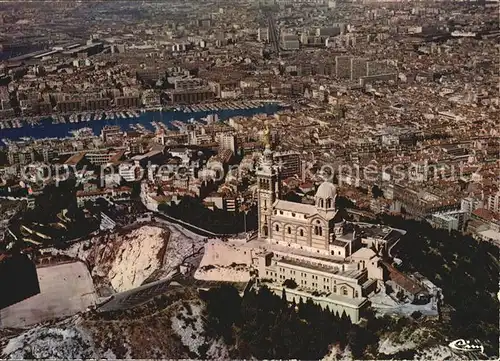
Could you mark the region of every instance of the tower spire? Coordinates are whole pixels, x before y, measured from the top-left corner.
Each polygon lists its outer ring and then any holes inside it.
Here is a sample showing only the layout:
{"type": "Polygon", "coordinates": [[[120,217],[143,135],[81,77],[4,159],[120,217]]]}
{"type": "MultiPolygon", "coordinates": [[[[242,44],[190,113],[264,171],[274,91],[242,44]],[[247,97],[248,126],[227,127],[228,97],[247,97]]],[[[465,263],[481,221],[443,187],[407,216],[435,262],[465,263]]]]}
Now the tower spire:
{"type": "Polygon", "coordinates": [[[263,142],[266,149],[271,148],[270,130],[268,122],[266,122],[263,134],[263,142]]]}
{"type": "Polygon", "coordinates": [[[265,147],[262,160],[256,173],[258,185],[258,218],[259,224],[258,235],[262,238],[266,238],[270,236],[271,218],[273,210],[273,205],[275,201],[281,197],[281,191],[280,172],[275,168],[273,158],[273,152],[271,148],[270,131],[267,121],[263,134],[262,140],[265,147]]]}
{"type": "Polygon", "coordinates": [[[268,166],[272,166],[273,164],[273,153],[271,147],[270,129],[268,124],[266,121],[266,123],[263,135],[263,142],[265,146],[265,149],[263,154],[264,156],[264,164],[268,166]]]}

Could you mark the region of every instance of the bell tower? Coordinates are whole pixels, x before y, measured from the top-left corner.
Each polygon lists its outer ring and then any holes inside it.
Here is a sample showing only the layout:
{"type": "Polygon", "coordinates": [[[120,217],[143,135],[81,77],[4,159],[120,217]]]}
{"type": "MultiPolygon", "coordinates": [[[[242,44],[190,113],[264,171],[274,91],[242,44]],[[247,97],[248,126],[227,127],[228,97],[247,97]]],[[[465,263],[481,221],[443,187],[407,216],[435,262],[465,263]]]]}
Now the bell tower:
{"type": "Polygon", "coordinates": [[[273,153],[271,149],[269,135],[269,128],[266,126],[264,133],[264,138],[265,150],[263,154],[263,158],[256,172],[258,189],[258,234],[259,238],[268,238],[271,234],[271,218],[273,211],[273,205],[276,199],[279,199],[281,195],[281,183],[279,170],[274,166],[273,157],[273,153]]]}

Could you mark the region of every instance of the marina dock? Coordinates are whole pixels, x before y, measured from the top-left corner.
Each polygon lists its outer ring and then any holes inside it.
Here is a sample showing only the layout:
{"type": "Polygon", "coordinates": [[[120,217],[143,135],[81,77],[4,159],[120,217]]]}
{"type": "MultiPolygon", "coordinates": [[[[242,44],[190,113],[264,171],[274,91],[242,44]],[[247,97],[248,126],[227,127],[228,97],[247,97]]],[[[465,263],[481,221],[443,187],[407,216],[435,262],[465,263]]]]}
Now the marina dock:
{"type": "MultiPolygon", "coordinates": [[[[125,119],[138,119],[147,109],[139,109],[137,110],[121,110],[117,111],[113,110],[89,112],[78,112],[66,114],[53,114],[49,116],[34,116],[0,120],[0,130],[7,129],[29,127],[36,127],[49,120],[51,124],[69,124],[88,123],[96,121],[110,120],[119,121],[125,119]]],[[[182,105],[170,108],[162,108],[164,107],[155,108],[156,111],[165,112],[200,113],[204,112],[208,116],[211,112],[215,113],[220,111],[229,110],[243,110],[259,108],[272,103],[281,106],[288,106],[280,101],[260,100],[246,100],[244,101],[225,101],[188,105],[182,105]]],[[[179,129],[180,125],[174,126],[179,129]]]]}

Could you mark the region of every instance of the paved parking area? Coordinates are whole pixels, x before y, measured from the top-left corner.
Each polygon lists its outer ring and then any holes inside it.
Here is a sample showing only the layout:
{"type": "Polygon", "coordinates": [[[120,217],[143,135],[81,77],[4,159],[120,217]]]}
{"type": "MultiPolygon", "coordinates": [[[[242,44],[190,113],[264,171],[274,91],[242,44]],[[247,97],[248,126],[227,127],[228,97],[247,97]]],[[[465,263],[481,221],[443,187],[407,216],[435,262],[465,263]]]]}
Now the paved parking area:
{"type": "MultiPolygon", "coordinates": [[[[55,318],[71,316],[79,312],[84,311],[90,306],[95,305],[97,298],[91,276],[85,264],[78,262],[69,263],[38,267],[37,274],[40,287],[40,293],[16,304],[0,310],[0,327],[23,327],[50,320],[55,318]]],[[[1,292],[8,292],[8,289],[1,292]]]]}

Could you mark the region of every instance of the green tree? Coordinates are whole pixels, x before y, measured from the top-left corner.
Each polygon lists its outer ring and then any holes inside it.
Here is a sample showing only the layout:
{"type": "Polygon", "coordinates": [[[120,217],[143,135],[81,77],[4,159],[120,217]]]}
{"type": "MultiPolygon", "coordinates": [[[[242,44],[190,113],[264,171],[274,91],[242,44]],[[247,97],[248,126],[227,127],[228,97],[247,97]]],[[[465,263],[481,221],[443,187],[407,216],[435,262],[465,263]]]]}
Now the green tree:
{"type": "Polygon", "coordinates": [[[283,282],[283,286],[288,287],[286,288],[294,289],[298,287],[297,282],[292,279],[287,279],[283,282]]]}
{"type": "Polygon", "coordinates": [[[235,288],[228,285],[224,285],[217,288],[211,289],[204,295],[205,303],[206,301],[207,311],[209,316],[207,320],[207,331],[213,335],[218,335],[224,338],[225,342],[228,344],[232,344],[233,340],[232,331],[232,326],[239,321],[240,317],[241,299],[238,292],[235,288]]]}

